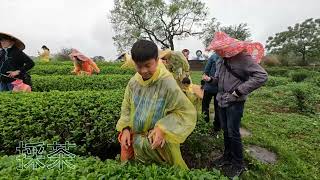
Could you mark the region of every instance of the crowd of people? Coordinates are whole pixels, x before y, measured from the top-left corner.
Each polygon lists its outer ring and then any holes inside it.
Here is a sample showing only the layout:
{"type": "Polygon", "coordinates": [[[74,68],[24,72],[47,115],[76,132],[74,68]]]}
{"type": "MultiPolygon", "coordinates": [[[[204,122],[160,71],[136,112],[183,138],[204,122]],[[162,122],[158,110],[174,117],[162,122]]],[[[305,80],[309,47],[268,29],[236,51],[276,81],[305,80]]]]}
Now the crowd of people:
{"type": "MultiPolygon", "coordinates": [[[[243,161],[243,150],[240,132],[240,123],[243,115],[245,102],[249,94],[263,85],[267,80],[268,74],[259,64],[264,52],[263,46],[259,43],[254,43],[238,40],[230,37],[223,32],[216,32],[212,41],[206,50],[214,53],[209,57],[202,76],[202,86],[197,85],[192,82],[188,60],[197,60],[202,61],[206,59],[201,50],[196,51],[196,57],[189,59],[190,51],[184,48],[183,52],[167,50],[159,50],[156,44],[147,40],[138,40],[133,46],[130,53],[124,53],[118,58],[124,61],[122,68],[134,68],[137,72],[127,84],[122,105],[120,118],[117,123],[116,128],[119,133],[119,141],[121,145],[121,160],[126,161],[134,159],[143,163],[153,162],[174,165],[188,170],[180,151],[180,146],[193,131],[199,118],[199,114],[203,113],[206,122],[210,122],[209,107],[213,98],[214,103],[214,109],[213,130],[215,134],[223,129],[224,143],[224,152],[222,156],[214,161],[216,167],[227,166],[232,177],[240,175],[245,169],[243,161]]],[[[26,48],[23,42],[10,34],[0,33],[0,91],[21,91],[30,92],[32,87],[31,78],[28,72],[36,64],[22,51],[26,48]]],[[[95,73],[99,74],[100,70],[94,61],[77,50],[73,48],[70,57],[74,64],[73,74],[79,75],[83,74],[88,75],[95,73]]],[[[43,53],[39,52],[40,62],[50,62],[50,51],[48,47],[42,46],[43,53]]]]}
{"type": "MultiPolygon", "coordinates": [[[[193,130],[196,124],[198,107],[202,104],[202,111],[205,116],[205,121],[209,123],[209,106],[212,99],[214,100],[214,109],[213,130],[216,135],[222,128],[224,137],[224,154],[213,162],[217,168],[225,166],[230,177],[239,176],[245,169],[243,161],[243,150],[240,132],[240,123],[243,115],[245,103],[248,95],[266,82],[268,76],[266,72],[259,64],[264,52],[263,46],[259,43],[254,43],[237,40],[222,32],[217,32],[207,50],[215,52],[210,57],[205,67],[202,78],[203,82],[202,93],[193,86],[190,76],[190,67],[183,68],[183,62],[188,62],[189,50],[185,49],[181,52],[184,57],[172,58],[172,54],[179,54],[179,52],[170,52],[171,56],[159,55],[156,45],[149,41],[141,40],[135,43],[131,50],[132,57],[129,58],[131,63],[136,66],[137,73],[130,81],[127,87],[121,113],[121,117],[117,125],[117,129],[120,133],[119,138],[122,150],[121,155],[123,161],[135,159],[145,163],[149,161],[171,164],[183,168],[187,168],[179,150],[179,146],[193,130]],[[174,79],[178,83],[171,83],[174,79]],[[168,72],[172,73],[171,77],[168,72]],[[162,64],[165,64],[165,69],[162,64]]],[[[202,60],[202,51],[197,51],[197,60],[202,60]]]]}

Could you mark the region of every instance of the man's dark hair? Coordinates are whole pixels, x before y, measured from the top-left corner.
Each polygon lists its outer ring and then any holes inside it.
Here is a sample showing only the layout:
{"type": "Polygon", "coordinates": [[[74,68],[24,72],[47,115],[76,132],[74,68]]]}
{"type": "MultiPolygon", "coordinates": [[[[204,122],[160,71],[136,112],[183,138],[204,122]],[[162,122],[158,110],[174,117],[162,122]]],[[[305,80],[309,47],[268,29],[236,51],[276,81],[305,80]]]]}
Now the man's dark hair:
{"type": "Polygon", "coordinates": [[[191,52],[187,49],[183,49],[182,52],[191,52]]]}
{"type": "Polygon", "coordinates": [[[191,82],[189,78],[188,77],[185,77],[184,79],[183,77],[182,84],[191,84],[191,82]]]}
{"type": "Polygon", "coordinates": [[[138,62],[145,62],[151,59],[158,59],[158,48],[154,42],[146,40],[138,40],[133,46],[131,50],[131,53],[133,61],[138,62]]]}

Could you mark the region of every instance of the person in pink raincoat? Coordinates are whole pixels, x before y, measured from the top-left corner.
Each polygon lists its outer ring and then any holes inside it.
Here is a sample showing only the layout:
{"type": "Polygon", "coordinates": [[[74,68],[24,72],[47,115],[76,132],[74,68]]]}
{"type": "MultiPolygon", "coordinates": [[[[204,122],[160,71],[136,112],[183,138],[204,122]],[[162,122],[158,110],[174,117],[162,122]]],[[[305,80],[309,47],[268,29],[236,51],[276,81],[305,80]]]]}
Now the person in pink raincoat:
{"type": "Polygon", "coordinates": [[[263,56],[264,54],[264,47],[259,43],[255,43],[238,40],[230,37],[225,32],[216,32],[214,38],[207,49],[215,51],[222,59],[218,61],[215,77],[206,77],[205,80],[210,83],[218,83],[218,92],[216,98],[218,102],[218,111],[219,117],[224,133],[224,152],[222,157],[215,161],[216,166],[223,167],[229,177],[240,176],[244,170],[243,157],[243,148],[240,133],[240,124],[244,110],[244,105],[249,94],[253,91],[259,88],[267,81],[268,75],[266,71],[258,64],[263,56]]]}
{"type": "Polygon", "coordinates": [[[79,75],[83,73],[88,75],[92,75],[93,71],[94,72],[98,74],[100,73],[100,70],[94,61],[90,58],[86,56],[80,52],[76,49],[72,49],[72,51],[70,55],[69,56],[74,63],[74,70],[71,72],[74,73],[77,75],[79,75]]]}

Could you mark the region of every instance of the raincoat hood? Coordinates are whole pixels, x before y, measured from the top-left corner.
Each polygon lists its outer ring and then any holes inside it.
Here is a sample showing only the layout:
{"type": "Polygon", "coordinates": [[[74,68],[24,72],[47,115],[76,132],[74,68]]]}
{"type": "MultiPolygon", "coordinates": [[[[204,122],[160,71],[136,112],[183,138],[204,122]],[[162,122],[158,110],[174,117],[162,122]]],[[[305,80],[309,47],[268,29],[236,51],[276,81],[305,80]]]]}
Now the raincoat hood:
{"type": "Polygon", "coordinates": [[[90,61],[91,59],[90,58],[86,56],[82,53],[76,49],[72,49],[72,52],[69,56],[73,59],[71,60],[75,60],[75,58],[76,56],[79,60],[84,61],[90,61]]]}
{"type": "Polygon", "coordinates": [[[264,48],[262,44],[257,42],[240,41],[240,40],[231,37],[226,34],[227,33],[221,32],[216,32],[212,41],[207,49],[208,50],[210,50],[219,51],[219,55],[224,58],[229,58],[235,56],[240,53],[243,52],[250,55],[258,64],[261,60],[264,55],[264,48]]]}
{"type": "Polygon", "coordinates": [[[158,64],[157,70],[156,71],[151,78],[147,80],[143,80],[142,76],[138,73],[135,74],[134,78],[140,85],[144,86],[151,85],[155,83],[159,80],[166,78],[170,76],[172,76],[172,74],[168,71],[163,63],[159,61],[158,64]]]}

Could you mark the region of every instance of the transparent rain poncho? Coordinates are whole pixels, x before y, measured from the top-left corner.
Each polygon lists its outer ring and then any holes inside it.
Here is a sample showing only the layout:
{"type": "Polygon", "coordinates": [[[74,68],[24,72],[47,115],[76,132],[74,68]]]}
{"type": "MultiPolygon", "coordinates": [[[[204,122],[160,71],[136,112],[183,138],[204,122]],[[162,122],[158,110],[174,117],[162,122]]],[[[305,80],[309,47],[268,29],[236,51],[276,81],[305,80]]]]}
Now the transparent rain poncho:
{"type": "Polygon", "coordinates": [[[154,162],[173,165],[186,169],[188,168],[183,159],[180,150],[180,144],[184,142],[194,129],[196,124],[197,114],[193,105],[179,87],[169,71],[162,65],[158,65],[157,71],[150,80],[144,81],[138,73],[130,80],[127,86],[124,97],[121,110],[121,116],[116,127],[117,131],[121,132],[123,128],[130,127],[133,134],[133,139],[134,159],[144,163],[149,163],[154,162]],[[164,137],[166,142],[163,148],[152,149],[147,137],[148,131],[156,127],[160,128],[164,133],[164,137]]]}
{"type": "Polygon", "coordinates": [[[166,51],[166,53],[164,53],[162,58],[167,60],[165,64],[167,69],[173,74],[174,78],[177,82],[180,87],[182,87],[181,80],[182,82],[183,78],[188,77],[191,79],[191,77],[189,77],[190,73],[190,66],[187,60],[184,55],[180,52],[176,51],[166,51]]]}
{"type": "Polygon", "coordinates": [[[123,56],[124,64],[120,67],[123,69],[135,69],[135,65],[134,62],[131,57],[128,53],[125,53],[124,58],[123,56]]]}
{"type": "Polygon", "coordinates": [[[191,102],[195,107],[197,111],[198,115],[199,118],[202,112],[202,105],[203,91],[199,85],[191,84],[189,85],[183,85],[183,86],[182,90],[191,102]]]}

